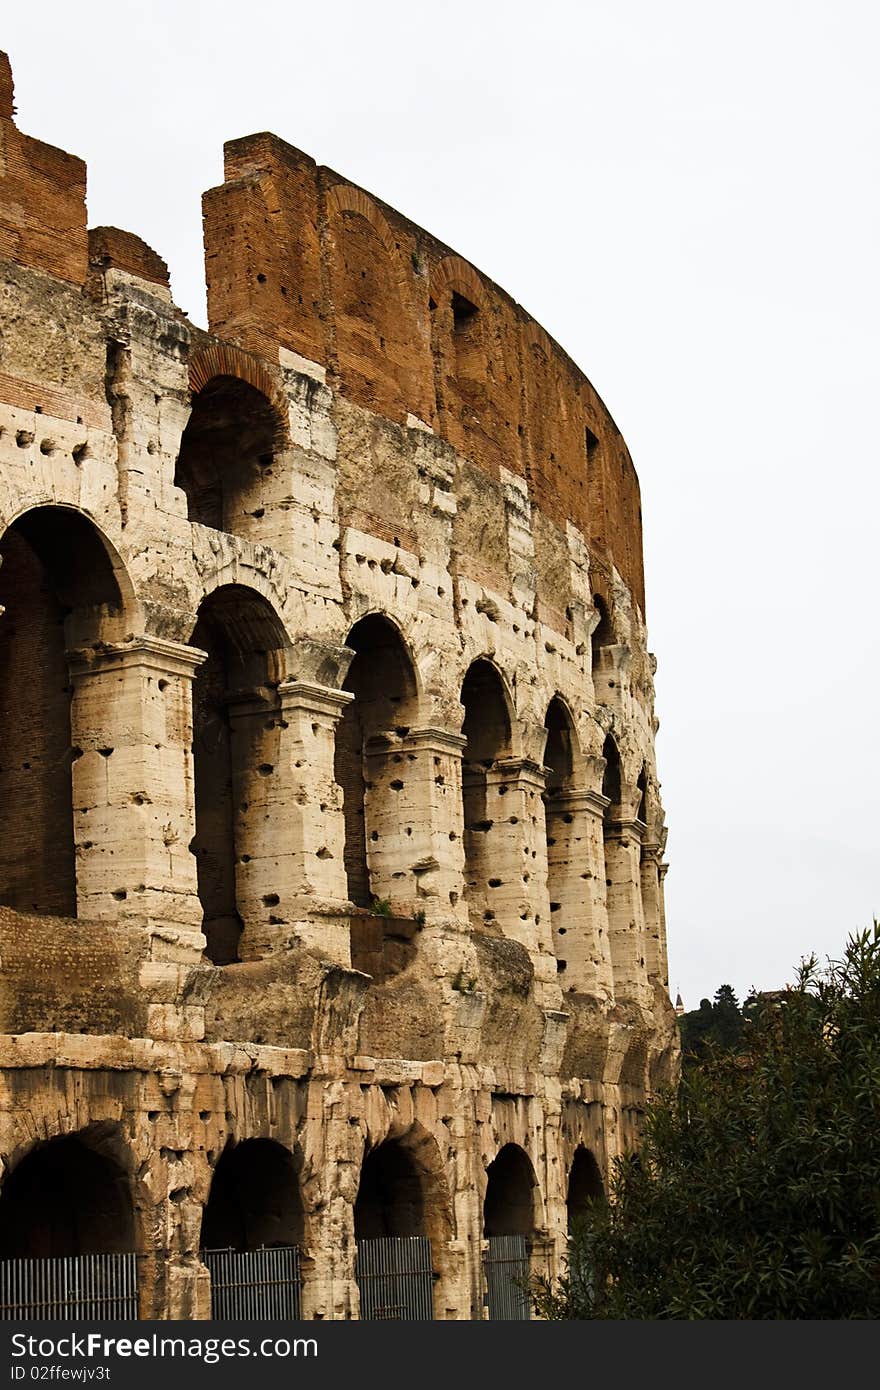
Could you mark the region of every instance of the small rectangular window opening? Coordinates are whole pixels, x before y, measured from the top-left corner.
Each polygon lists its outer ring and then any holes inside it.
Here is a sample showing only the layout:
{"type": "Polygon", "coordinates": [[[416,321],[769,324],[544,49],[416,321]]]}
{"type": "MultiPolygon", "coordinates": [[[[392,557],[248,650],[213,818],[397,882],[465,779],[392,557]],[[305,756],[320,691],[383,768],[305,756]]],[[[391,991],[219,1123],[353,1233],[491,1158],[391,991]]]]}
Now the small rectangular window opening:
{"type": "Polygon", "coordinates": [[[586,458],[588,466],[594,462],[597,456],[599,448],[599,441],[596,435],[587,426],[585,429],[585,438],[586,458]]]}
{"type": "Polygon", "coordinates": [[[466,332],[477,312],[477,307],[457,292],[452,293],[453,326],[456,333],[466,332]]]}

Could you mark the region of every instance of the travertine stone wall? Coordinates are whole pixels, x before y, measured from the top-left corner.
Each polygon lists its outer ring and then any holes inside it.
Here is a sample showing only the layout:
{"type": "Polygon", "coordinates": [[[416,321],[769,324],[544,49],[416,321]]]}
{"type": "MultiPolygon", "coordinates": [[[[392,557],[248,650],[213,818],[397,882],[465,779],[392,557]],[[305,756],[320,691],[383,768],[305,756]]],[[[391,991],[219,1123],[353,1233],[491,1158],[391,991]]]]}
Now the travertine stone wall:
{"type": "MultiPolygon", "coordinates": [[[[200,1259],[203,1213],[222,1154],[241,1154],[249,1188],[247,1221],[260,1230],[259,1198],[288,1174],[303,1236],[306,1316],[356,1317],[355,1214],[363,1160],[381,1147],[410,1178],[399,1211],[432,1238],[438,1318],[484,1317],[481,1259],[488,1170],[505,1145],[522,1152],[528,1208],[534,1269],[557,1271],[564,1253],[569,1175],[580,1149],[607,1165],[637,1140],[644,1100],[676,1067],[674,1020],[666,988],[663,817],[654,758],[653,661],[646,646],[637,481],[619,434],[585,377],[506,294],[427,234],[271,135],[226,146],[226,182],[204,198],[211,333],[193,327],[173,304],[163,261],[134,235],[106,227],[86,234],[83,166],[22,136],[12,123],[11,78],[0,63],[0,254],[6,257],[0,312],[0,706],[6,738],[0,760],[0,1153],[4,1182],[57,1136],[76,1135],[133,1203],[144,1316],[209,1316],[208,1272],[200,1259]],[[267,1148],[239,1146],[271,1139],[288,1157],[260,1179],[267,1148]]],[[[3,1241],[15,1184],[0,1189],[0,1257],[3,1241]]]]}

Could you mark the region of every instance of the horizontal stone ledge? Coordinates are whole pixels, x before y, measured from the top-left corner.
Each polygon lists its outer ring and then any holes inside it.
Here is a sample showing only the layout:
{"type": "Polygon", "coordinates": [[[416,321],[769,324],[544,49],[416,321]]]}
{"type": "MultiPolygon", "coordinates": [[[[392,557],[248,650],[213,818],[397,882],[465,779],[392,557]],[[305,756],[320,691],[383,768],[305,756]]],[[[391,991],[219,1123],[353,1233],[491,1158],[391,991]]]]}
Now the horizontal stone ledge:
{"type": "Polygon", "coordinates": [[[119,1035],[87,1035],[55,1033],[0,1034],[0,1068],[9,1070],[47,1068],[74,1070],[105,1070],[168,1074],[242,1074],[262,1072],[299,1079],[309,1074],[313,1064],[312,1054],[304,1049],[291,1049],[254,1044],[225,1042],[208,1044],[195,1042],[167,1042],[141,1038],[132,1039],[119,1035]]]}

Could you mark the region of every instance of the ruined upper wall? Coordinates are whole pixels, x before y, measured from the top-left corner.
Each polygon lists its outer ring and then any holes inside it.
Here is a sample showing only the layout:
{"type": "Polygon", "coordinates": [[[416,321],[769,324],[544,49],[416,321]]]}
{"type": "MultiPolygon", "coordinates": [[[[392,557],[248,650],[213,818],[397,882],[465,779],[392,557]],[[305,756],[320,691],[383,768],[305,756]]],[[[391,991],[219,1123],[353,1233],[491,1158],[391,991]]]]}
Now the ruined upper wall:
{"type": "Polygon", "coordinates": [[[86,224],[86,166],[82,160],[21,133],[14,124],[13,80],[8,56],[0,54],[0,224],[0,253],[21,264],[44,271],[76,284],[84,283],[89,265],[86,224]]]}
{"type": "MultiPolygon", "coordinates": [[[[424,424],[452,445],[469,466],[498,481],[506,472],[527,481],[531,509],[563,532],[570,520],[589,542],[593,570],[614,563],[644,615],[641,521],[638,481],[623,439],[592,386],[561,349],[510,296],[420,228],[271,134],[257,134],[225,145],[225,182],[203,196],[209,321],[212,333],[277,363],[295,366],[298,356],[326,367],[330,383],[344,399],[399,424],[424,424]]],[[[8,58],[0,54],[0,255],[26,268],[49,273],[74,290],[86,285],[89,267],[112,268],[167,288],[167,268],[137,236],[111,228],[86,229],[86,170],[82,161],[20,133],[13,121],[13,84],[8,58]]],[[[82,381],[83,364],[43,362],[40,380],[66,388],[82,381]]],[[[10,399],[20,405],[33,405],[18,382],[10,399]]]]}
{"type": "Polygon", "coordinates": [[[322,364],[343,396],[394,421],[423,420],[480,469],[497,479],[502,468],[527,479],[532,505],[560,528],[570,519],[588,540],[594,554],[614,562],[644,614],[640,499],[637,477],[621,434],[588,380],[536,322],[500,288],[420,228],[273,135],[263,133],[226,143],[224,184],[206,193],[203,202],[209,321],[212,332],[275,360],[286,351],[322,364]]]}

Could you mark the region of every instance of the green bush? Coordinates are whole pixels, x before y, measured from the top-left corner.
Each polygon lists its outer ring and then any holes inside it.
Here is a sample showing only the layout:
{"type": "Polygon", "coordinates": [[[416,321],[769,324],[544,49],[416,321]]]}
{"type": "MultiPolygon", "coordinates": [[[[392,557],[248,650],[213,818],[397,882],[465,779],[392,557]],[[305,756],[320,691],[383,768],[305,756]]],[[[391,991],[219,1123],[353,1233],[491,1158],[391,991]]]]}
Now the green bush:
{"type": "Polygon", "coordinates": [[[684,1073],[678,1093],[663,1096],[649,1108],[640,1155],[616,1162],[608,1207],[593,1207],[569,1241],[569,1273],[553,1286],[545,1282],[534,1293],[537,1311],[546,1318],[702,1319],[827,1319],[880,1317],[880,925],[849,939],[843,958],[821,972],[814,957],[802,964],[796,984],[773,1006],[754,1010],[735,1053],[710,1048],[703,1062],[684,1073]]]}

